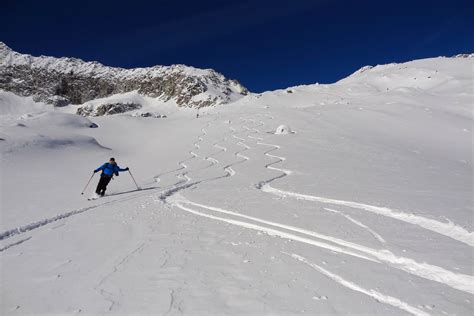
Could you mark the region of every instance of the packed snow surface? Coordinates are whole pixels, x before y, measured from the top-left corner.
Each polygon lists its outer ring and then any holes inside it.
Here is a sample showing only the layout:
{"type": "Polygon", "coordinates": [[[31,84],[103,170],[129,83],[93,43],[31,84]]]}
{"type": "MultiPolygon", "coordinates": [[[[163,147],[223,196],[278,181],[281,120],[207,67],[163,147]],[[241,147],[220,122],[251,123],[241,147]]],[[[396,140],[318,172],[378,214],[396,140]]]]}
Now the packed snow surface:
{"type": "Polygon", "coordinates": [[[246,97],[230,105],[199,111],[179,110],[133,92],[108,98],[112,102],[141,101],[145,110],[168,115],[166,119],[145,118],[133,113],[87,119],[73,114],[76,107],[55,108],[0,91],[1,202],[0,247],[2,315],[47,314],[268,315],[473,315],[474,284],[473,261],[473,142],[474,58],[462,56],[455,58],[437,58],[365,68],[332,85],[300,86],[246,97]],[[111,181],[105,197],[89,201],[99,180],[96,174],[82,196],[83,189],[95,168],[114,156],[121,167],[131,167],[111,181]],[[280,128],[286,135],[276,135],[280,128]]]}

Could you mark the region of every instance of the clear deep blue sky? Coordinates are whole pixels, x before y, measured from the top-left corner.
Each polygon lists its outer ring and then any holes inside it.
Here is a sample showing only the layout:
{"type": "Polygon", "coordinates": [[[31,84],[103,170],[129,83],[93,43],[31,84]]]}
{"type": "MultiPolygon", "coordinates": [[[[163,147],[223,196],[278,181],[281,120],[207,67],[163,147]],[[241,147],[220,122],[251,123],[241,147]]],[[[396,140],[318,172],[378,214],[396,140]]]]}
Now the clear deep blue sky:
{"type": "Polygon", "coordinates": [[[0,0],[0,39],[16,51],[28,54],[77,57],[88,61],[96,60],[106,65],[128,68],[181,63],[201,68],[213,68],[227,76],[238,80],[252,91],[257,92],[301,84],[336,82],[364,65],[406,61],[421,58],[474,52],[474,0],[428,1],[317,1],[296,0],[212,1],[205,0],[187,1],[126,1],[122,0],[108,1],[42,1],[0,0]]]}

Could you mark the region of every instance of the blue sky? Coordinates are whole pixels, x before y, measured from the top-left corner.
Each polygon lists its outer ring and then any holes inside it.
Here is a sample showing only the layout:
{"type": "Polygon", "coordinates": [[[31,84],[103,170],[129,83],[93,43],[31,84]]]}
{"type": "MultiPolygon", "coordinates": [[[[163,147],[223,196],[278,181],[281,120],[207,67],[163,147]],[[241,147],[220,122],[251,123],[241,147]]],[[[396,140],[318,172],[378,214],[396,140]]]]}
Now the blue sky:
{"type": "Polygon", "coordinates": [[[106,65],[130,68],[181,63],[201,68],[212,68],[240,82],[254,92],[258,92],[302,84],[335,82],[363,66],[461,53],[474,52],[474,1],[361,1],[273,0],[235,1],[139,1],[37,1],[1,0],[0,5],[0,40],[19,52],[37,55],[67,56],[98,61],[106,65]]]}

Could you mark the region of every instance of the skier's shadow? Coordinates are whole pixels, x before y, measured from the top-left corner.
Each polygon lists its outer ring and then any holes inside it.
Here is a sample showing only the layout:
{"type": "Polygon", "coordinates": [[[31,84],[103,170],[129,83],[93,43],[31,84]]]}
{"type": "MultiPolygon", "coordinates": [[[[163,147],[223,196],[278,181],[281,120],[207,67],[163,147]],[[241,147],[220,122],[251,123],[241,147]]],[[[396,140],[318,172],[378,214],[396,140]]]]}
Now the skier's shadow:
{"type": "Polygon", "coordinates": [[[135,192],[151,190],[159,188],[160,187],[148,187],[150,188],[146,188],[136,189],[127,191],[119,192],[106,195],[108,196],[116,196],[131,193],[135,192]]]}

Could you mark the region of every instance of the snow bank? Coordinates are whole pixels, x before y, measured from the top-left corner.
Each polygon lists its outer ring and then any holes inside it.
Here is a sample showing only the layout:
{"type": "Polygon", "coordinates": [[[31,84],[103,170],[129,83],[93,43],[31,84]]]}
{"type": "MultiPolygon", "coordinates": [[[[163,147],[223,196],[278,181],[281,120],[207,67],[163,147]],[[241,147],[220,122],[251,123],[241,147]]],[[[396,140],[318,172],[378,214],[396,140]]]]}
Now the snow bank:
{"type": "Polygon", "coordinates": [[[32,113],[44,111],[50,111],[54,109],[52,105],[48,105],[44,103],[38,103],[34,101],[32,97],[22,97],[6,91],[0,89],[0,116],[17,116],[22,115],[28,113],[32,113]]]}

